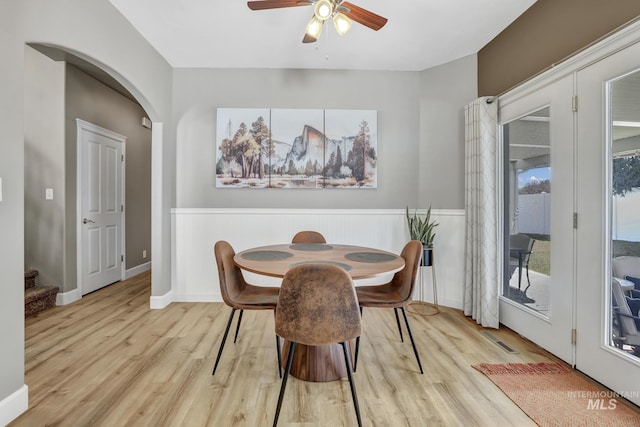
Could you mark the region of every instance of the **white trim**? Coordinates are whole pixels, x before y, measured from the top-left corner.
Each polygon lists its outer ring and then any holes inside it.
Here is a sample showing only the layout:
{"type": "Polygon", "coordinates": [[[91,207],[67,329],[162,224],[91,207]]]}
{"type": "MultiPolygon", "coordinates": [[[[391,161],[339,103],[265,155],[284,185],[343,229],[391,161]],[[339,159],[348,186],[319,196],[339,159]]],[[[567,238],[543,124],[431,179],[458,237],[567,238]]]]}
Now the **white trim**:
{"type": "Polygon", "coordinates": [[[207,302],[205,303],[214,302],[223,302],[222,297],[218,294],[210,293],[212,294],[175,294],[175,301],[186,302],[207,302]]]}
{"type": "Polygon", "coordinates": [[[124,280],[130,279],[131,278],[137,275],[147,271],[151,269],[151,261],[144,263],[126,270],[125,274],[124,275],[124,280]]]}
{"type": "MultiPolygon", "coordinates": [[[[171,278],[173,294],[168,298],[175,302],[221,302],[217,269],[213,253],[215,242],[219,240],[228,240],[236,251],[290,239],[298,230],[313,229],[323,233],[328,240],[337,243],[353,242],[360,245],[375,247],[399,253],[409,238],[404,209],[332,209],[172,208],[171,278]]],[[[463,264],[465,211],[460,209],[431,210],[432,219],[440,224],[436,232],[437,264],[438,298],[443,304],[455,308],[462,308],[464,268],[463,264]]],[[[416,289],[414,299],[433,300],[432,274],[428,274],[416,289]]],[[[265,286],[279,286],[281,279],[243,272],[249,282],[265,286]]],[[[369,283],[356,283],[356,285],[378,284],[382,278],[377,278],[369,283]]],[[[425,214],[427,209],[418,209],[418,213],[425,214]]]]}
{"type": "Polygon", "coordinates": [[[172,290],[161,296],[150,296],[150,309],[163,309],[174,301],[174,291],[172,290]]]}
{"type": "MultiPolygon", "coordinates": [[[[163,123],[153,121],[151,130],[152,134],[151,155],[151,250],[153,255],[151,261],[152,265],[152,269],[156,274],[152,274],[151,285],[152,296],[155,292],[162,292],[163,275],[167,273],[172,275],[171,268],[165,264],[170,263],[171,259],[163,259],[166,252],[171,250],[171,229],[166,230],[164,222],[165,215],[163,210],[164,198],[163,192],[165,188],[164,181],[164,168],[163,123]],[[168,247],[164,246],[165,242],[162,240],[165,239],[168,247]]],[[[170,277],[167,281],[171,283],[170,277]]]]}
{"type": "Polygon", "coordinates": [[[58,293],[56,297],[56,305],[58,306],[67,305],[79,300],[83,297],[82,296],[79,288],[63,293],[58,293]]]}
{"type": "Polygon", "coordinates": [[[25,384],[16,391],[0,401],[0,425],[5,426],[22,414],[28,410],[28,386],[25,384]]]}
{"type": "MultiPolygon", "coordinates": [[[[171,215],[201,215],[222,214],[245,215],[280,215],[285,214],[308,215],[315,216],[319,214],[332,215],[373,215],[377,216],[384,215],[397,215],[400,213],[404,215],[406,209],[292,209],[244,208],[171,208],[171,215]]],[[[432,209],[431,214],[437,216],[465,216],[465,209],[432,209]]],[[[426,213],[427,209],[417,209],[418,214],[426,213]]],[[[409,210],[413,212],[414,208],[409,210]]]]}
{"type": "Polygon", "coordinates": [[[121,263],[121,280],[126,280],[126,225],[126,183],[125,179],[126,175],[126,136],[125,139],[121,141],[121,191],[121,263]]]}
{"type": "MultiPolygon", "coordinates": [[[[76,261],[77,287],[82,297],[82,270],[81,266],[82,254],[82,227],[80,218],[82,218],[82,155],[83,151],[82,146],[82,132],[86,131],[94,133],[121,143],[121,154],[124,155],[125,151],[127,137],[89,122],[76,118],[76,127],[77,131],[76,140],[76,237],[76,261]]],[[[124,211],[121,209],[121,269],[120,280],[123,280],[125,273],[125,265],[124,261],[125,247],[125,230],[124,211]]],[[[125,170],[124,160],[120,166],[121,172],[121,205],[124,206],[125,196],[125,170]]]]}

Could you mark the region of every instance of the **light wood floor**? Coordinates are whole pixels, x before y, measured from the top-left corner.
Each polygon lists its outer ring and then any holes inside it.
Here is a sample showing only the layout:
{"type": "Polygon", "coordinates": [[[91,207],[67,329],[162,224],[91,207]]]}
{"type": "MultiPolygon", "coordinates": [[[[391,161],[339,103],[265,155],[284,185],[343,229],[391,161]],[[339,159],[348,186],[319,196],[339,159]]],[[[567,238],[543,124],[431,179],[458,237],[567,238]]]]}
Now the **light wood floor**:
{"type": "MultiPolygon", "coordinates": [[[[215,377],[211,373],[220,340],[230,309],[221,303],[174,303],[162,310],[149,310],[150,272],[88,295],[71,305],[54,308],[26,321],[25,342],[25,381],[29,388],[29,409],[10,426],[266,426],[272,424],[280,385],[277,368],[273,316],[269,311],[247,311],[244,316],[238,342],[228,341],[215,377]]],[[[408,337],[401,344],[392,309],[365,309],[363,319],[363,335],[357,372],[354,376],[364,425],[389,426],[535,426],[533,422],[483,375],[472,368],[473,364],[494,363],[556,361],[552,356],[506,329],[490,330],[492,334],[520,353],[511,355],[481,333],[482,329],[458,310],[443,308],[440,314],[426,317],[408,313],[426,373],[420,375],[408,337]]],[[[348,380],[325,383],[306,383],[290,377],[278,425],[315,426],[351,426],[356,424],[348,380]]]]}

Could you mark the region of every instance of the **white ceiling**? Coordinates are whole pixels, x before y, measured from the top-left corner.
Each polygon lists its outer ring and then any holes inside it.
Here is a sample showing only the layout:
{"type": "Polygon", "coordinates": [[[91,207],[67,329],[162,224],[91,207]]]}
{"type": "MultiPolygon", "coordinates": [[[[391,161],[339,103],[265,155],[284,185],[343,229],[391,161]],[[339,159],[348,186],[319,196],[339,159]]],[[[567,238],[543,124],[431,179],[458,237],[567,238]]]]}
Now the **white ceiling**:
{"type": "Polygon", "coordinates": [[[251,11],[244,0],[109,0],[120,11],[173,67],[241,68],[318,68],[419,71],[457,59],[477,52],[533,4],[536,0],[349,0],[355,4],[389,19],[387,25],[377,32],[356,23],[344,37],[339,36],[330,22],[326,22],[319,42],[311,44],[301,43],[305,28],[314,10],[309,6],[251,11]]]}

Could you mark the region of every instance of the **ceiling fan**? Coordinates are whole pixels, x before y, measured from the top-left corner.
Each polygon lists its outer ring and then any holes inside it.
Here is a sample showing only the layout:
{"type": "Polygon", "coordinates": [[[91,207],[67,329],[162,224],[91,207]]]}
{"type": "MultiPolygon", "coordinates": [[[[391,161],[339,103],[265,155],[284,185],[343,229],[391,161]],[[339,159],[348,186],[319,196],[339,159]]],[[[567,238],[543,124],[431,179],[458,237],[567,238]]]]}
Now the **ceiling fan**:
{"type": "Polygon", "coordinates": [[[247,2],[248,6],[251,10],[260,10],[302,6],[306,6],[310,5],[314,6],[314,13],[306,28],[303,43],[312,43],[317,41],[321,33],[324,22],[330,18],[333,20],[336,31],[343,36],[350,28],[353,20],[376,31],[380,29],[387,23],[387,19],[370,11],[343,0],[256,0],[247,2]]]}

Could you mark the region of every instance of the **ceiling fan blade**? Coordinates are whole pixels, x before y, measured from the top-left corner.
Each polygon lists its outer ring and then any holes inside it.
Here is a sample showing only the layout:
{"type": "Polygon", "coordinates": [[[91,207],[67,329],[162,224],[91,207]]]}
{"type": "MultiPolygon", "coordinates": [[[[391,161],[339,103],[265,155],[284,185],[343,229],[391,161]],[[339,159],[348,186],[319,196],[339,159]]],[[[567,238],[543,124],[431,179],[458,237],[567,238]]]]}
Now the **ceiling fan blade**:
{"type": "Polygon", "coordinates": [[[318,39],[309,35],[305,33],[304,37],[303,38],[302,43],[313,43],[317,41],[318,39]]]}
{"type": "Polygon", "coordinates": [[[261,10],[270,9],[292,7],[301,6],[305,6],[308,4],[299,0],[263,0],[259,1],[248,1],[247,3],[248,7],[252,10],[261,10]]]}
{"type": "Polygon", "coordinates": [[[343,11],[342,13],[351,19],[376,31],[380,29],[387,23],[387,19],[383,17],[372,12],[355,5],[349,2],[342,2],[340,6],[346,7],[350,11],[343,11]]]}

